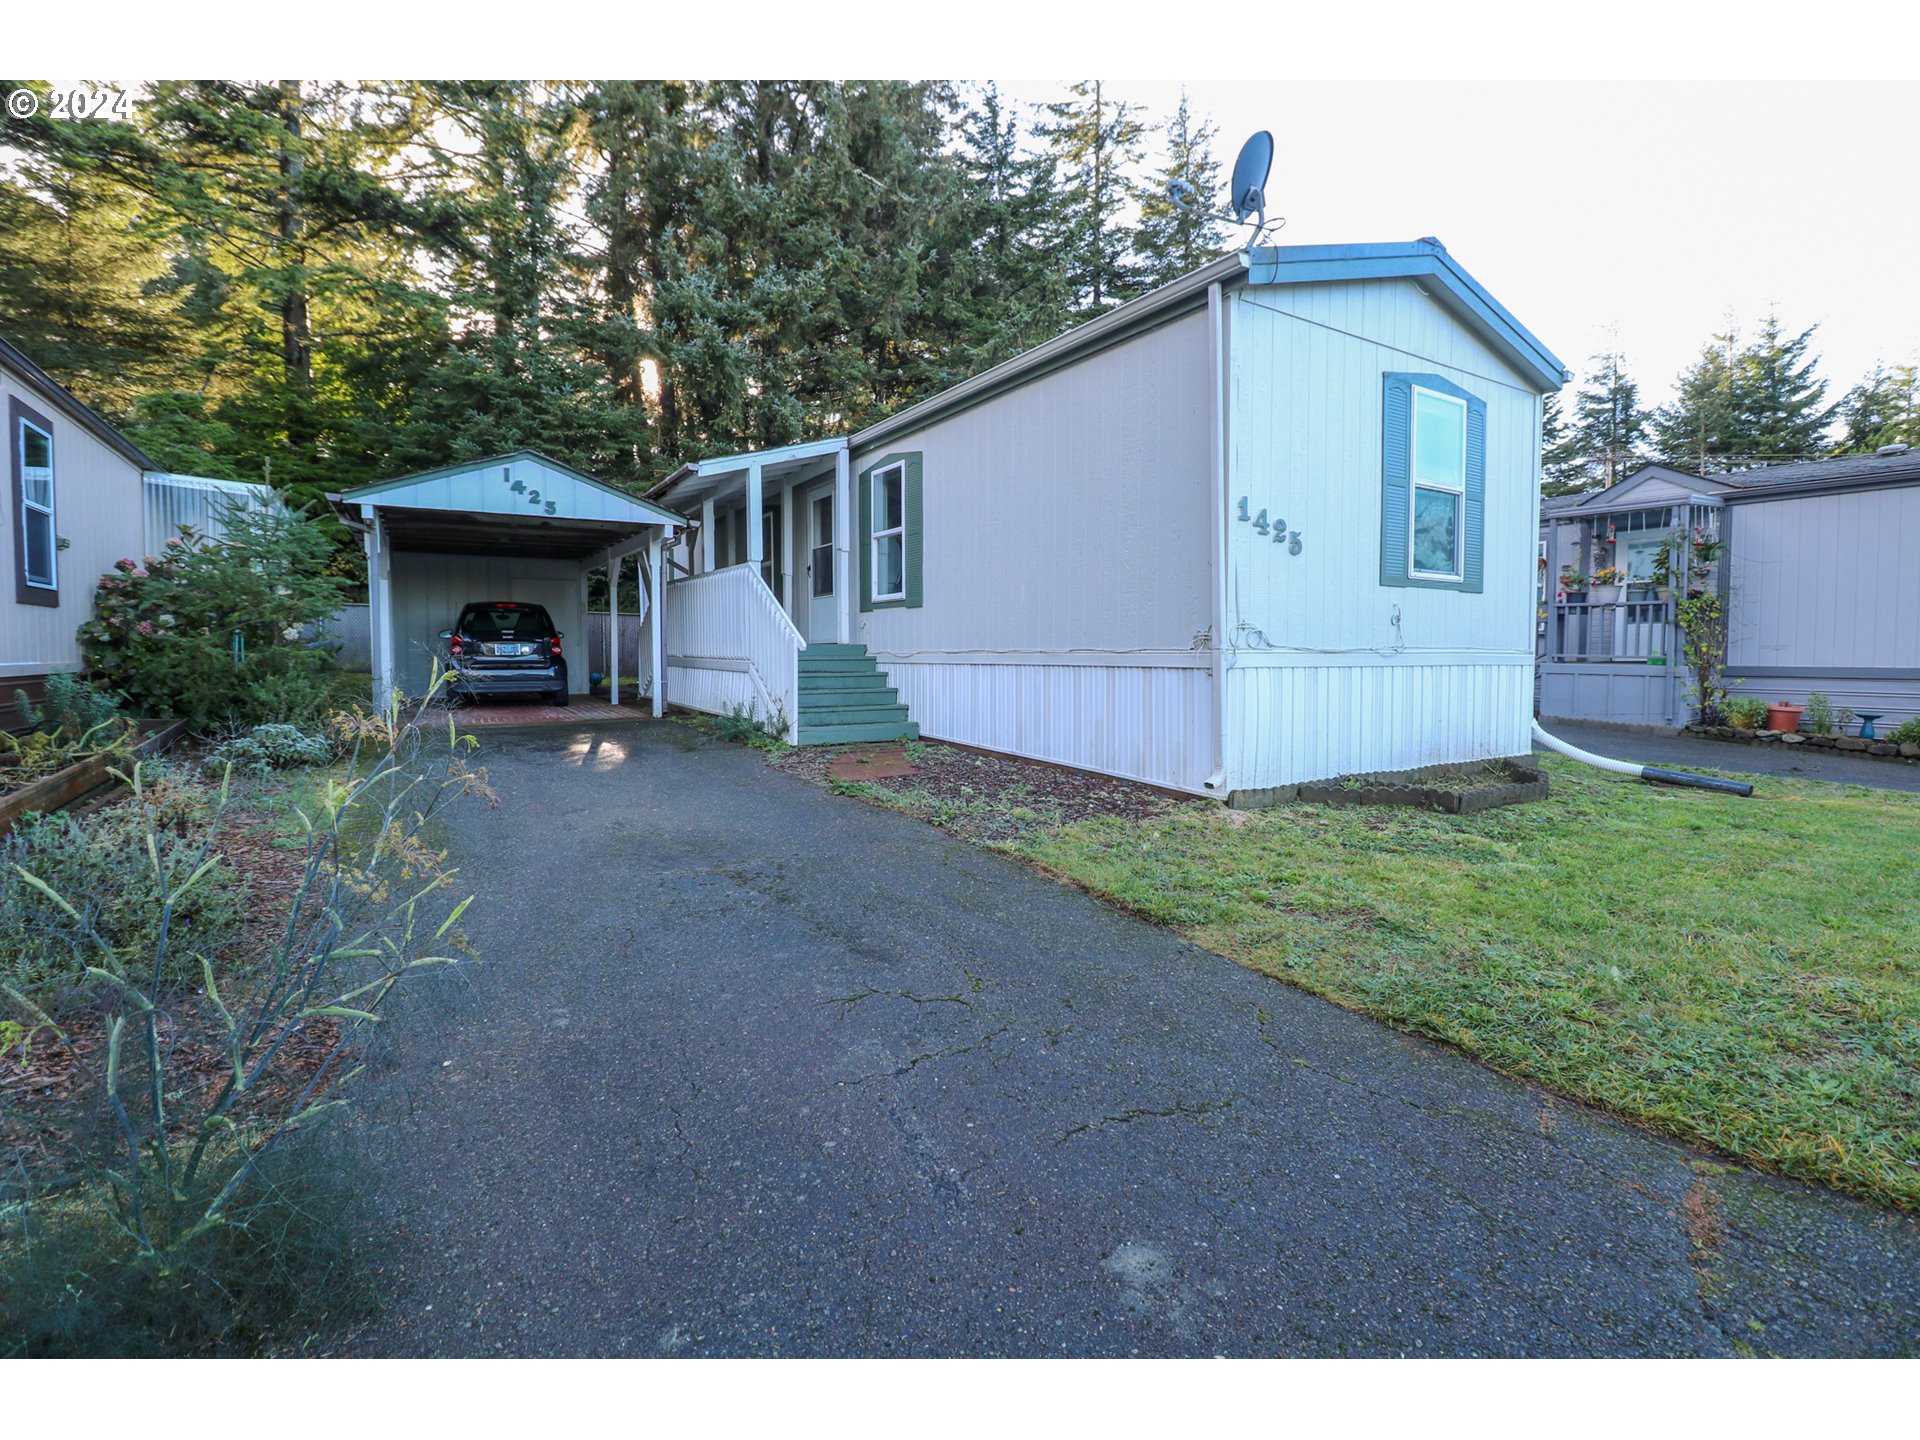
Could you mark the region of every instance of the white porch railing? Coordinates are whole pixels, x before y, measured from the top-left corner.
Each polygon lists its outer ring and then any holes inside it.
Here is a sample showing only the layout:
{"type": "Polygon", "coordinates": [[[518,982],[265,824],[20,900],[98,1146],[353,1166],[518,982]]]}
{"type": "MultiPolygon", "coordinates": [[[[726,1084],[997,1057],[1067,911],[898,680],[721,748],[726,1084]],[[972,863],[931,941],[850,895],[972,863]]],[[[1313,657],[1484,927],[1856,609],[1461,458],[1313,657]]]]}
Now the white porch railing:
{"type": "Polygon", "coordinates": [[[665,607],[669,702],[717,714],[748,707],[775,729],[786,726],[790,735],[798,724],[798,657],[806,644],[755,566],[738,565],[669,584],[665,607]]]}

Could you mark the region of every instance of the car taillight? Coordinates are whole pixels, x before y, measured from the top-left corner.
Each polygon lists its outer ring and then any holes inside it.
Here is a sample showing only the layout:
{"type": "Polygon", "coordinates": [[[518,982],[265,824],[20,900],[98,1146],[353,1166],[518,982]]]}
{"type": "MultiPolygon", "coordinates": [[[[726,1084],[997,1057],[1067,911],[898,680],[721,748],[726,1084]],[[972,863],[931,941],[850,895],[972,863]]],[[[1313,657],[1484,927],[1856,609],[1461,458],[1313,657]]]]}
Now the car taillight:
{"type": "Polygon", "coordinates": [[[459,656],[464,653],[462,640],[457,637],[450,642],[450,653],[454,656],[459,656]]]}
{"type": "Polygon", "coordinates": [[[550,655],[553,657],[559,657],[563,654],[561,642],[558,638],[549,639],[550,655]]]}

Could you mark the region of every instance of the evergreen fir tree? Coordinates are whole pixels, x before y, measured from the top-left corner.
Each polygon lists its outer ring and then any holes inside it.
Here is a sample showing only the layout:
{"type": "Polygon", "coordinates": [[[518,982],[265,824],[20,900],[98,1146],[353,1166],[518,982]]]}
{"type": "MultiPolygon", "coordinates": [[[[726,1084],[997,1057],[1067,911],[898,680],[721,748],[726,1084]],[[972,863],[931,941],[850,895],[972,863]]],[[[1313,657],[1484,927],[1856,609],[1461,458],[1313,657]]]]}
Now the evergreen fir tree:
{"type": "Polygon", "coordinates": [[[1842,431],[1835,451],[1840,454],[1869,454],[1888,444],[1920,445],[1920,366],[1905,364],[1889,368],[1878,364],[1870,376],[1850,390],[1835,410],[1842,431]]]}
{"type": "Polygon", "coordinates": [[[1568,440],[1572,453],[1579,456],[1588,480],[1609,487],[1625,476],[1643,456],[1647,417],[1639,402],[1638,386],[1626,372],[1624,358],[1614,349],[1592,358],[1590,373],[1575,397],[1574,412],[1568,440]]]}
{"type": "Polygon", "coordinates": [[[1578,452],[1576,438],[1568,429],[1561,413],[1561,396],[1559,392],[1550,392],[1542,398],[1542,495],[1552,497],[1578,493],[1588,488],[1592,482],[1578,452]]]}
{"type": "Polygon", "coordinates": [[[1810,458],[1822,452],[1822,436],[1832,412],[1822,405],[1827,383],[1814,375],[1817,357],[1809,352],[1816,325],[1792,337],[1785,336],[1778,315],[1770,313],[1762,323],[1758,336],[1738,356],[1732,380],[1733,399],[1746,455],[1764,461],[1810,458]]]}
{"type": "Polygon", "coordinates": [[[1043,105],[1036,131],[1056,163],[1068,226],[1063,238],[1077,319],[1093,318],[1139,291],[1141,264],[1132,251],[1124,214],[1134,192],[1130,173],[1139,166],[1144,127],[1134,106],[1107,98],[1103,82],[1096,80],[1071,85],[1069,99],[1043,105]]]}
{"type": "Polygon", "coordinates": [[[1141,290],[1150,289],[1169,282],[1218,257],[1225,247],[1225,232],[1216,212],[1221,193],[1220,164],[1212,151],[1218,128],[1205,118],[1194,120],[1184,88],[1176,111],[1163,128],[1169,158],[1140,196],[1140,219],[1135,246],[1141,258],[1141,290]],[[1184,186],[1185,202],[1177,205],[1171,196],[1176,185],[1184,186]]]}
{"type": "Polygon", "coordinates": [[[1066,235],[1070,228],[1056,183],[1057,161],[1049,152],[1028,150],[1017,115],[1004,106],[997,87],[988,83],[962,112],[958,128],[965,170],[966,210],[961,222],[974,258],[982,302],[973,311],[964,341],[968,369],[980,370],[1055,336],[1071,324],[1071,282],[1067,272],[1066,235]]]}
{"type": "Polygon", "coordinates": [[[1668,464],[1704,475],[1727,465],[1728,459],[1744,442],[1736,411],[1733,383],[1736,332],[1730,319],[1727,328],[1710,339],[1695,362],[1678,378],[1675,399],[1656,411],[1650,423],[1657,451],[1668,464]]]}

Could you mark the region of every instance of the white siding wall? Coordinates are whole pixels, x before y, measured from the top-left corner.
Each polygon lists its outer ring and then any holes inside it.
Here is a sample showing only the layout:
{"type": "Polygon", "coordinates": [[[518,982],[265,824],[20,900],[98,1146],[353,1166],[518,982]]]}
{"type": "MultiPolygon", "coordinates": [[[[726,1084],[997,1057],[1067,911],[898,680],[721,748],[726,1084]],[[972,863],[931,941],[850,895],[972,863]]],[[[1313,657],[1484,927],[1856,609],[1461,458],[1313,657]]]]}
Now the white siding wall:
{"type": "Polygon", "coordinates": [[[433,657],[440,649],[439,632],[452,626],[464,604],[478,601],[511,600],[545,605],[563,634],[569,667],[569,689],[575,694],[586,694],[591,669],[604,667],[604,654],[597,663],[585,650],[588,632],[581,601],[580,564],[571,560],[460,556],[396,551],[392,557],[395,684],[405,694],[416,697],[426,693],[433,657]]]}
{"type": "Polygon", "coordinates": [[[0,604],[0,676],[77,668],[81,658],[76,631],[91,615],[97,581],[121,557],[142,558],[142,471],[71,420],[34,388],[21,383],[9,372],[0,369],[0,421],[6,418],[12,396],[51,422],[54,444],[56,534],[71,543],[57,554],[58,607],[19,605],[14,598],[18,563],[12,447],[18,440],[10,428],[0,452],[0,604]]]}
{"type": "MultiPolygon", "coordinates": [[[[1194,644],[1210,622],[1207,404],[1210,392],[1207,319],[1203,310],[1084,359],[944,421],[853,454],[854,475],[887,453],[923,453],[924,605],[855,614],[854,639],[869,647],[926,735],[1196,790],[1214,767],[1208,656],[1194,644]]],[[[858,585],[857,554],[849,582],[858,585]]]]}
{"type": "Polygon", "coordinates": [[[1530,749],[1539,400],[1527,382],[1410,280],[1243,289],[1230,305],[1232,385],[1229,413],[1226,789],[1265,788],[1342,774],[1523,754],[1530,749]],[[1437,373],[1487,401],[1484,591],[1480,594],[1380,584],[1382,375],[1392,370],[1437,373]],[[1302,535],[1299,556],[1236,519],[1240,496],[1302,535]]]}

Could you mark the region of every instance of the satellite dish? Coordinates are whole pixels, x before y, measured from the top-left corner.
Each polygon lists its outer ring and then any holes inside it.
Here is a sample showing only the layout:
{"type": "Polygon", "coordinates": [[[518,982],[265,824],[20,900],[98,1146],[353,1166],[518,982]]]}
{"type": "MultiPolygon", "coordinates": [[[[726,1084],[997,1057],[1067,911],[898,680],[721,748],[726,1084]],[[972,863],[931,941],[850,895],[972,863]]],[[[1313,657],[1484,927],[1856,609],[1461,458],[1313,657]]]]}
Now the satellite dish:
{"type": "Polygon", "coordinates": [[[1274,151],[1274,141],[1270,132],[1263,130],[1253,134],[1242,146],[1233,169],[1230,196],[1230,206],[1238,220],[1244,222],[1257,214],[1263,228],[1265,216],[1264,188],[1270,175],[1274,151]]]}
{"type": "Polygon", "coordinates": [[[1175,208],[1185,213],[1191,213],[1196,195],[1195,187],[1183,178],[1176,177],[1169,180],[1166,187],[1167,199],[1175,208]]]}

